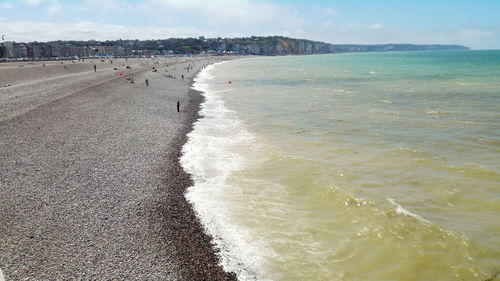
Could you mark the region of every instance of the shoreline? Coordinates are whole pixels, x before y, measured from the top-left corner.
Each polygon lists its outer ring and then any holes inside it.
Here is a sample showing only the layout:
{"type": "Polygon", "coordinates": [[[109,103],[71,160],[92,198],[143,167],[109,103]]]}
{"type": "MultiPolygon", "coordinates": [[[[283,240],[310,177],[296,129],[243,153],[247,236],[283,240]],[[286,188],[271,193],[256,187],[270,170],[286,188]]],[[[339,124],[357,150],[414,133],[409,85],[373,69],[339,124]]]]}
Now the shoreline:
{"type": "MultiPolygon", "coordinates": [[[[194,184],[191,176],[185,172],[180,163],[180,158],[182,155],[182,149],[188,139],[188,135],[193,129],[194,124],[201,116],[199,115],[200,107],[204,100],[201,92],[193,89],[194,79],[191,79],[188,95],[189,100],[187,105],[182,112],[185,118],[183,125],[178,134],[168,146],[173,149],[169,152],[168,159],[172,160],[166,172],[165,179],[171,179],[164,182],[166,188],[163,192],[163,197],[156,211],[166,219],[162,232],[168,235],[168,239],[174,239],[176,254],[180,259],[180,263],[184,268],[178,272],[182,280],[237,280],[236,275],[232,273],[225,272],[220,265],[220,261],[213,243],[212,238],[205,232],[199,219],[196,215],[192,205],[186,200],[185,193],[187,189],[194,184]]],[[[199,70],[194,76],[198,76],[199,70]]]]}

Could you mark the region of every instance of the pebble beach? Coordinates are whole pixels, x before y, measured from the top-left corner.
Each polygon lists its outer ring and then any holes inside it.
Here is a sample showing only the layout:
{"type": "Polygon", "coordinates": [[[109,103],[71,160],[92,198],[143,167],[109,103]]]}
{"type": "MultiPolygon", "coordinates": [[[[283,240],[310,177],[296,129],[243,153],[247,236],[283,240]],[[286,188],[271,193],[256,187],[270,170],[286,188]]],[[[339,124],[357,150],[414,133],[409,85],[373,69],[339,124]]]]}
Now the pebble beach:
{"type": "Polygon", "coordinates": [[[192,185],[192,181],[179,164],[181,149],[198,116],[199,105],[204,100],[200,93],[191,89],[192,80],[200,69],[206,65],[231,58],[177,58],[129,59],[35,62],[0,63],[0,268],[6,280],[236,280],[235,276],[222,270],[210,238],[205,233],[190,205],[184,197],[185,189],[192,185]],[[180,104],[180,113],[175,109],[178,100],[180,104]]]}

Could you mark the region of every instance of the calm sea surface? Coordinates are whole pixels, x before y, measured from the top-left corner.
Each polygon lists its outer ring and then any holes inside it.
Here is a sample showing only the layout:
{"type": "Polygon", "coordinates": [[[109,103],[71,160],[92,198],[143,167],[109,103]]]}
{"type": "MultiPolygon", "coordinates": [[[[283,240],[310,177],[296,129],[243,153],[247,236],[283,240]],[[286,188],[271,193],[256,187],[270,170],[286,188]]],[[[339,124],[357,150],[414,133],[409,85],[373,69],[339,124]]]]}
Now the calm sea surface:
{"type": "Polygon", "coordinates": [[[242,59],[210,66],[199,75],[194,88],[204,92],[207,101],[202,105],[201,118],[190,135],[181,160],[183,166],[194,178],[195,184],[187,194],[208,232],[215,237],[225,269],[236,272],[241,280],[454,280],[489,280],[500,272],[500,51],[455,51],[346,54],[242,59]]]}

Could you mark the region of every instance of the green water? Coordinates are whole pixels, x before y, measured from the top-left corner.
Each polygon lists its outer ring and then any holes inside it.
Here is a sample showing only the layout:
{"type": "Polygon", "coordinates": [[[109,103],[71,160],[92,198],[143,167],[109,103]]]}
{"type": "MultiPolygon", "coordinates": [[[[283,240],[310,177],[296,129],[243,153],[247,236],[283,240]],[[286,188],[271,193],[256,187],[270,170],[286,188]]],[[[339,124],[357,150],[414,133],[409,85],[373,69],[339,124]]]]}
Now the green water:
{"type": "Polygon", "coordinates": [[[243,59],[220,64],[201,73],[195,87],[204,91],[207,99],[201,111],[203,118],[197,123],[184,152],[183,165],[194,176],[195,184],[187,194],[220,250],[226,270],[237,272],[242,280],[489,280],[500,271],[500,80],[500,51],[455,51],[351,54],[243,59]]]}

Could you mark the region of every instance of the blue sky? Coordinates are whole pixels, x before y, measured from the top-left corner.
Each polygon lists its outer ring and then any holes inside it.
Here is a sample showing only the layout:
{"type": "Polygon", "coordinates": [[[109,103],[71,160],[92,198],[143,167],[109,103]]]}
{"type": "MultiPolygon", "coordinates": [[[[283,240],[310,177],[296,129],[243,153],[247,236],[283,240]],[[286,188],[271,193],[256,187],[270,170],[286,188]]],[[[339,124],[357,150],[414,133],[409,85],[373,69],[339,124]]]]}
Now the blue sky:
{"type": "Polygon", "coordinates": [[[258,1],[246,0],[133,0],[126,1],[110,0],[0,0],[0,34],[6,34],[6,40],[17,41],[77,40],[136,39],[158,39],[174,37],[233,37],[257,35],[278,35],[315,40],[339,44],[347,43],[360,44],[401,43],[430,44],[461,44],[477,49],[500,49],[500,0],[452,1],[397,1],[393,0],[337,1],[312,0],[308,1],[262,0],[258,1]]]}

